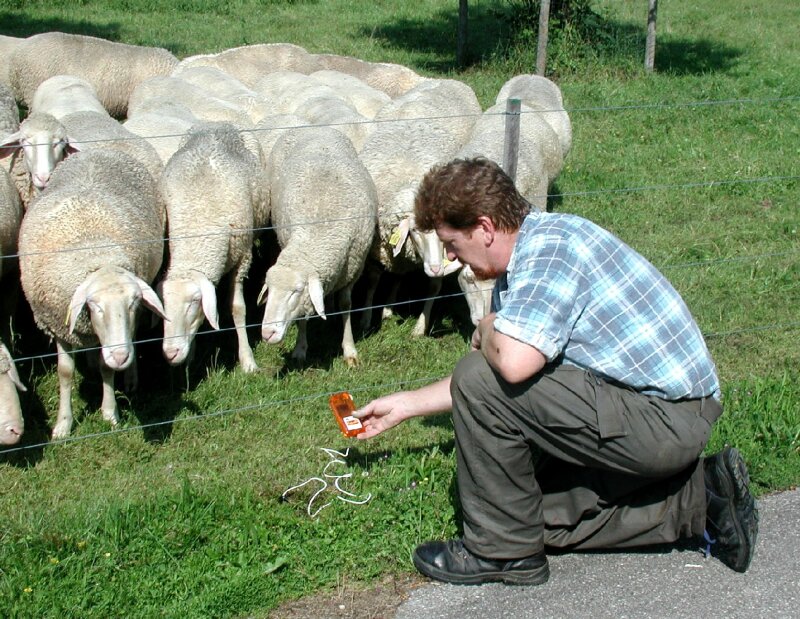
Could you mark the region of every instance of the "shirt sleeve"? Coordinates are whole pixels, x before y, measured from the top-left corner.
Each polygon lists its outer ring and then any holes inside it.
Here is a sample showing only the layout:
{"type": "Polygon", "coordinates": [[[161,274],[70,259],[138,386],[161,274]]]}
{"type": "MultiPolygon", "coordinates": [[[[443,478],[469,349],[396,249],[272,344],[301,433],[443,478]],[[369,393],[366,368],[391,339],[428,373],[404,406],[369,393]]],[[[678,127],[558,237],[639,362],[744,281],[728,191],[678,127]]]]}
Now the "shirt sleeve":
{"type": "Polygon", "coordinates": [[[507,274],[507,289],[500,294],[501,306],[497,314],[494,325],[497,331],[535,347],[551,362],[560,355],[570,338],[573,327],[586,303],[588,290],[584,270],[588,252],[581,250],[582,245],[570,241],[569,237],[557,234],[533,234],[519,238],[512,265],[507,274]]]}

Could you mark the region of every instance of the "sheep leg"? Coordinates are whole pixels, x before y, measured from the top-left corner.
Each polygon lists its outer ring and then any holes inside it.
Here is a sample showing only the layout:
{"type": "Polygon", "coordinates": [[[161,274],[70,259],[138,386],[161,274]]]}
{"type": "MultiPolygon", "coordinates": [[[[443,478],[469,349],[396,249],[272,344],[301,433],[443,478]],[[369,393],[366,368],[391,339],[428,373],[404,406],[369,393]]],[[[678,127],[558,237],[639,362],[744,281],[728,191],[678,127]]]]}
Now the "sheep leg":
{"type": "Polygon", "coordinates": [[[439,294],[442,286],[442,278],[438,277],[434,278],[429,278],[428,296],[423,307],[423,310],[418,319],[412,332],[412,337],[417,337],[424,336],[430,327],[432,307],[436,296],[439,294]]]}
{"type": "Polygon", "coordinates": [[[257,371],[258,367],[248,340],[246,329],[246,308],[243,289],[243,283],[237,271],[232,278],[231,287],[231,308],[233,319],[238,341],[238,352],[240,367],[246,373],[251,373],[257,371]]]}
{"type": "Polygon", "coordinates": [[[367,288],[365,293],[364,308],[361,318],[361,327],[364,332],[368,331],[371,325],[374,296],[378,286],[381,274],[381,269],[376,265],[368,262],[365,268],[365,274],[367,281],[367,288]]]}
{"type": "Polygon", "coordinates": [[[69,436],[73,421],[73,416],[71,402],[71,394],[75,365],[74,359],[66,346],[59,342],[56,343],[58,355],[57,362],[57,371],[59,382],[59,406],[56,424],[51,435],[53,439],[60,439],[69,436]]]}
{"type": "Polygon", "coordinates": [[[339,309],[342,314],[343,322],[343,334],[342,347],[344,360],[348,367],[355,367],[358,363],[358,357],[353,338],[351,313],[352,303],[352,284],[342,289],[338,294],[339,309]]]}
{"type": "Polygon", "coordinates": [[[291,356],[295,361],[305,362],[308,346],[307,337],[307,320],[305,319],[297,320],[298,332],[296,343],[291,356]]]}
{"type": "Polygon", "coordinates": [[[387,299],[386,304],[383,308],[382,313],[382,318],[386,319],[391,317],[394,315],[392,306],[396,303],[399,290],[402,283],[402,278],[397,278],[393,284],[387,299]]]}
{"type": "Polygon", "coordinates": [[[103,418],[113,426],[117,425],[119,421],[114,385],[114,378],[115,374],[114,370],[110,368],[101,360],[100,369],[103,386],[103,393],[101,405],[101,410],[103,418]]]}

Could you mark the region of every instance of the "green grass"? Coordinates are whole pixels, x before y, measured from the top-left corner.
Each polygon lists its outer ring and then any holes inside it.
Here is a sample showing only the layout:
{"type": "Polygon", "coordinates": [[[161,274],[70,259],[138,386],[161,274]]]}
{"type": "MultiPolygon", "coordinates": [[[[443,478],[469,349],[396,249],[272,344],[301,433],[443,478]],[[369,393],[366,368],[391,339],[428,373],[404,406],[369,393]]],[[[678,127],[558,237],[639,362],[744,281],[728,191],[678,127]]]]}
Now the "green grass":
{"type": "MultiPolygon", "coordinates": [[[[367,582],[384,574],[411,570],[410,552],[419,541],[458,534],[452,429],[448,416],[411,421],[370,442],[348,442],[339,435],[327,408],[326,393],[349,388],[358,403],[404,386],[409,388],[445,375],[467,348],[470,329],[462,300],[439,302],[432,337],[411,340],[415,305],[357,341],[362,366],[349,370],[339,358],[340,320],[312,321],[310,360],[301,368],[287,359],[291,345],[255,348],[262,372],[248,377],[235,370],[235,339],[230,331],[198,337],[198,355],[189,371],[167,369],[157,342],[140,346],[142,389],[121,399],[123,432],[110,433],[99,415],[100,380],[88,372],[76,381],[74,442],[44,446],[57,408],[57,381],[50,358],[18,364],[27,386],[25,450],[0,455],[0,615],[11,617],[211,617],[264,616],[281,601],[334,587],[340,577],[367,582]],[[313,520],[306,513],[311,484],[279,501],[284,490],[320,473],[329,459],[321,447],[341,449],[351,445],[344,488],[373,499],[361,507],[336,500],[313,520]]],[[[553,40],[549,73],[561,86],[574,127],[573,147],[554,189],[553,209],[584,215],[611,229],[661,268],[685,298],[705,334],[722,379],[726,412],[716,425],[709,450],[733,443],[746,455],[758,493],[795,487],[800,479],[800,351],[797,343],[800,288],[798,179],[743,182],[755,178],[798,177],[798,101],[773,101],[800,94],[800,48],[790,24],[800,17],[796,4],[770,0],[750,6],[728,0],[662,5],[659,15],[655,74],[643,72],[644,3],[594,2],[598,23],[587,45],[584,33],[569,30],[553,40]],[[716,105],[683,105],[704,101],[730,102],[716,105]]],[[[238,2],[123,0],[69,2],[0,0],[0,33],[18,37],[49,30],[78,32],[130,43],[165,46],[181,57],[257,42],[293,42],[310,50],[406,64],[427,75],[446,75],[469,83],[487,107],[506,78],[534,67],[535,45],[523,33],[511,40],[503,2],[470,2],[470,66],[460,72],[455,66],[455,2],[243,1],[238,2]]],[[[14,352],[20,358],[52,351],[21,309],[14,318],[14,352]]],[[[261,320],[254,302],[266,265],[255,263],[248,286],[252,325],[261,320]]],[[[421,296],[418,280],[406,289],[407,296],[421,296]]]]}

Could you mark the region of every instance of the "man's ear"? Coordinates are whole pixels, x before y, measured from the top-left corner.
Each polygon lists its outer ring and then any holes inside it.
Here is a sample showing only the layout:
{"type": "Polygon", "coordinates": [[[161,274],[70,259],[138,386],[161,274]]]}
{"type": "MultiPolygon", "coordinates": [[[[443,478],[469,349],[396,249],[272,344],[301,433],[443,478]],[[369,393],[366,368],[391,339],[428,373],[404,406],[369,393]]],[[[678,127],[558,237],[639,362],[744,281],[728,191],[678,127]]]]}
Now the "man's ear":
{"type": "Polygon", "coordinates": [[[488,247],[493,242],[496,231],[493,221],[487,215],[482,215],[478,217],[477,224],[478,229],[482,231],[484,235],[484,244],[488,247]]]}

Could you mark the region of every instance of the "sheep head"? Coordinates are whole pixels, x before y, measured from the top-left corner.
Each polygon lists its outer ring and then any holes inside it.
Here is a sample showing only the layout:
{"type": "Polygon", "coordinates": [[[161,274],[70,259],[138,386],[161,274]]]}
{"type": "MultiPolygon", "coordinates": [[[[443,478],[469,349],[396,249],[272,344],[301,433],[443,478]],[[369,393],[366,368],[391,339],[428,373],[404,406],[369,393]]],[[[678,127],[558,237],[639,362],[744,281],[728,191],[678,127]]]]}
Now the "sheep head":
{"type": "Polygon", "coordinates": [[[292,267],[276,264],[267,271],[265,283],[258,297],[258,304],[266,303],[265,311],[262,323],[262,339],[270,344],[282,342],[290,321],[310,315],[315,312],[325,320],[324,293],[322,284],[317,274],[306,274],[292,267]]]}
{"type": "Polygon", "coordinates": [[[165,359],[172,365],[178,365],[185,362],[190,352],[194,338],[205,318],[215,330],[219,329],[216,291],[214,285],[202,272],[192,270],[188,275],[180,277],[167,277],[159,286],[166,319],[164,323],[164,337],[162,348],[165,359]]]}
{"type": "Polygon", "coordinates": [[[93,329],[101,344],[101,355],[104,363],[110,368],[117,371],[126,369],[134,360],[133,338],[138,310],[142,302],[160,316],[166,318],[162,304],[155,292],[148,284],[129,271],[116,266],[105,266],[90,274],[77,288],[70,303],[68,315],[69,329],[70,334],[74,331],[79,316],[85,305],[88,310],[93,329]]]}
{"type": "Polygon", "coordinates": [[[20,440],[24,429],[24,423],[17,391],[27,391],[20,379],[10,354],[4,345],[0,342],[0,445],[14,445],[20,440]]]}

